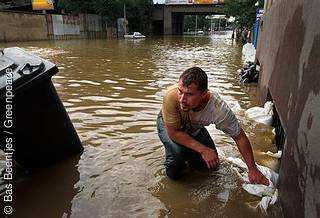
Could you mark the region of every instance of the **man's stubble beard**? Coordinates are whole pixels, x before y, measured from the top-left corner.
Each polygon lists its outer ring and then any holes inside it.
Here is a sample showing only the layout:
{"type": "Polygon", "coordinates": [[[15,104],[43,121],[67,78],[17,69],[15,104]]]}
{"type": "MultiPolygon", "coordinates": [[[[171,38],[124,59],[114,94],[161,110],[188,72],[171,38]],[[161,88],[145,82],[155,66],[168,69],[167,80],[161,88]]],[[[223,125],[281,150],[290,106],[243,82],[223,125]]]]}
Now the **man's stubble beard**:
{"type": "Polygon", "coordinates": [[[188,107],[183,107],[180,103],[180,109],[185,112],[188,112],[192,109],[188,107]]]}

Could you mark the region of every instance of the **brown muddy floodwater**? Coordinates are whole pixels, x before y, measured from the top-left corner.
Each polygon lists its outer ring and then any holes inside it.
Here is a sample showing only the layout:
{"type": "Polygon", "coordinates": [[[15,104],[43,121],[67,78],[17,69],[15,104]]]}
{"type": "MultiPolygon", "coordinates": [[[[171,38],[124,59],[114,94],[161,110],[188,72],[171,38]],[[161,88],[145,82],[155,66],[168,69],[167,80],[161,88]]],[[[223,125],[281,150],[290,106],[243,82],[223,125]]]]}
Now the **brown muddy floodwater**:
{"type": "MultiPolygon", "coordinates": [[[[31,175],[17,174],[15,179],[16,185],[14,196],[15,217],[177,217],[282,217],[279,205],[269,207],[267,216],[255,208],[260,198],[250,195],[241,187],[242,182],[227,163],[223,163],[218,171],[205,175],[191,171],[188,177],[176,182],[166,178],[163,164],[164,158],[164,149],[158,138],[156,131],[156,116],[160,109],[165,88],[177,82],[180,72],[192,66],[200,66],[207,72],[211,89],[217,91],[228,104],[241,107],[234,111],[251,140],[257,162],[275,169],[279,168],[276,160],[263,154],[268,150],[275,152],[271,128],[251,121],[244,116],[244,110],[259,104],[256,85],[244,85],[239,83],[236,70],[242,67],[241,47],[228,37],[180,37],[148,38],[140,41],[120,40],[94,40],[48,41],[8,44],[2,44],[1,47],[19,46],[58,65],[60,72],[52,79],[84,146],[84,152],[80,155],[31,175]]],[[[210,132],[217,146],[229,156],[238,157],[239,153],[232,139],[210,126],[210,132]]],[[[2,167],[4,162],[2,154],[1,159],[2,167]]]]}

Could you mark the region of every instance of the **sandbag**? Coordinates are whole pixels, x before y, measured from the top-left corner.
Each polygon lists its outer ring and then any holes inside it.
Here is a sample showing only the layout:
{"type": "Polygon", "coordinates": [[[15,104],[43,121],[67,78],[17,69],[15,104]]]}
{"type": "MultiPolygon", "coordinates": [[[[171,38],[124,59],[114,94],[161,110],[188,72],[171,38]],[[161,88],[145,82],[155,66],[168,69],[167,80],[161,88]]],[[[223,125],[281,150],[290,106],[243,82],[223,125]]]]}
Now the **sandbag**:
{"type": "Polygon", "coordinates": [[[271,126],[272,125],[273,117],[273,103],[270,101],[269,101],[265,103],[263,108],[261,107],[252,107],[245,111],[245,113],[248,117],[248,118],[253,120],[259,123],[263,123],[263,124],[271,126]]]}
{"type": "Polygon", "coordinates": [[[262,198],[258,205],[266,214],[268,206],[276,203],[278,199],[278,192],[277,187],[279,175],[275,172],[267,167],[263,166],[257,164],[257,166],[260,171],[269,181],[269,186],[264,185],[260,184],[250,184],[248,176],[248,169],[244,161],[239,158],[228,157],[226,158],[224,153],[220,150],[218,150],[218,154],[220,158],[230,163],[235,171],[245,183],[242,186],[244,190],[251,194],[262,198]]]}

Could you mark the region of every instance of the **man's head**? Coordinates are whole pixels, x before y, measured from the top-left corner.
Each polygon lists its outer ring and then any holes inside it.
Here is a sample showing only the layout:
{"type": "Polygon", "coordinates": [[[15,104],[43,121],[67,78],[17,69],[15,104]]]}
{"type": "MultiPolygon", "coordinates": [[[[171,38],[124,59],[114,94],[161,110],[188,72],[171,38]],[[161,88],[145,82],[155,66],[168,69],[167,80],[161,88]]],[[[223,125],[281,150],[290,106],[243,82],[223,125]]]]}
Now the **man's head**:
{"type": "Polygon", "coordinates": [[[179,101],[181,109],[185,111],[194,110],[199,110],[207,98],[208,83],[208,79],[206,74],[201,68],[197,67],[193,67],[188,69],[182,73],[179,79],[178,88],[178,93],[179,101]]]}

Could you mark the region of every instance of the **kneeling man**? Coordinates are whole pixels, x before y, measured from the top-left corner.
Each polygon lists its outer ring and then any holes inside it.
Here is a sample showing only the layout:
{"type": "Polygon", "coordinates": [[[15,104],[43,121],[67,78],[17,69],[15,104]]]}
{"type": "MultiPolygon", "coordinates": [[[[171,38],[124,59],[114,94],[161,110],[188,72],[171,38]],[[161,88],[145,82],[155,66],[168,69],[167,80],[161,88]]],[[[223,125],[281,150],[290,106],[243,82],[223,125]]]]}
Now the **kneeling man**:
{"type": "Polygon", "coordinates": [[[255,163],[251,146],[249,141],[246,135],[240,126],[238,121],[234,114],[224,101],[218,95],[218,94],[208,90],[208,81],[206,73],[200,68],[196,67],[192,67],[183,72],[180,77],[178,84],[169,87],[164,96],[162,109],[159,114],[157,120],[157,128],[159,137],[165,147],[166,157],[165,164],[167,176],[173,179],[178,179],[186,166],[186,162],[200,170],[207,169],[216,169],[219,165],[219,160],[215,145],[205,127],[211,124],[215,124],[217,129],[221,130],[230,136],[234,139],[240,152],[244,159],[249,171],[249,179],[251,183],[256,183],[268,185],[268,180],[258,169],[255,163]]]}

